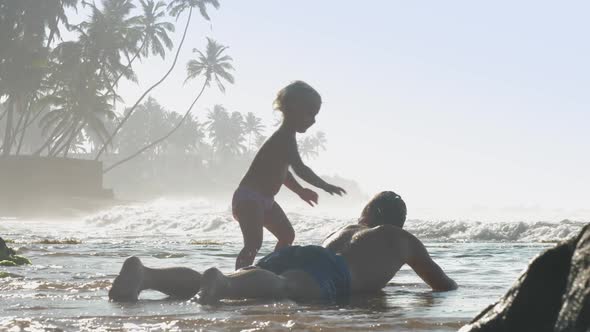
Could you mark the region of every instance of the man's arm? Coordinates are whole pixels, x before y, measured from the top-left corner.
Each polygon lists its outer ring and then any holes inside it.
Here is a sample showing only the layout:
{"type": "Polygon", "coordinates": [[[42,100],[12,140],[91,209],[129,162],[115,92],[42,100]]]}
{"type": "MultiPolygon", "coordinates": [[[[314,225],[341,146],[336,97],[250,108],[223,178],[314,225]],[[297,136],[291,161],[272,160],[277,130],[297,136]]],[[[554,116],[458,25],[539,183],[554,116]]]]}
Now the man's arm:
{"type": "Polygon", "coordinates": [[[421,241],[412,235],[408,233],[409,237],[408,242],[408,252],[407,263],[418,275],[425,282],[435,291],[447,291],[456,289],[458,287],[455,281],[446,275],[444,271],[432,259],[421,241]]]}

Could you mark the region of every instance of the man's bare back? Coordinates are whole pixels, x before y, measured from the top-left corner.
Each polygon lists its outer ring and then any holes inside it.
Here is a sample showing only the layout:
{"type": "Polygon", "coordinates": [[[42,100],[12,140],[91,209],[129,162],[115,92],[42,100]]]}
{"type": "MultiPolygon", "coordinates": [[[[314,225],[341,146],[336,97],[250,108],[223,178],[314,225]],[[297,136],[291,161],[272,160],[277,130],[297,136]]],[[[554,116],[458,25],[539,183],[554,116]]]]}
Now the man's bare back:
{"type": "Polygon", "coordinates": [[[382,225],[374,227],[369,227],[362,224],[348,226],[332,234],[325,239],[322,246],[345,258],[347,262],[351,277],[351,289],[352,293],[381,290],[389,282],[404,264],[409,264],[425,282],[435,290],[448,290],[456,288],[455,282],[447,276],[431,258],[421,242],[410,233],[398,227],[390,225],[382,225]]]}

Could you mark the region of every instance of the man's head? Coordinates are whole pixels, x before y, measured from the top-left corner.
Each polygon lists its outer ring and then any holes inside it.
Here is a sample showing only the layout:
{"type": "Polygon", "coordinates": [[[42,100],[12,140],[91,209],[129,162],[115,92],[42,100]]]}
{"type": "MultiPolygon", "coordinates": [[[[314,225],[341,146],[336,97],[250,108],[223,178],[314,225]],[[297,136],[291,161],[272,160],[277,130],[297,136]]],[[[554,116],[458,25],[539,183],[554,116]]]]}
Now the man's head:
{"type": "Polygon", "coordinates": [[[370,227],[373,227],[381,225],[392,225],[402,228],[406,219],[407,210],[406,205],[402,198],[397,194],[391,191],[385,191],[378,194],[369,201],[363,210],[359,222],[370,227]]]}

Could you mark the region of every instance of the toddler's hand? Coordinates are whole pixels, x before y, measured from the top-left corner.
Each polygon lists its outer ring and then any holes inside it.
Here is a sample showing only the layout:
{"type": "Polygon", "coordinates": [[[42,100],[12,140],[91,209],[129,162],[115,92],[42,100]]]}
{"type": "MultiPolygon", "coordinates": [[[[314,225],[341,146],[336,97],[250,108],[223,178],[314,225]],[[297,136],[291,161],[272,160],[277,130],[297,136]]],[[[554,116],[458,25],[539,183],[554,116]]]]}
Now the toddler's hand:
{"type": "Polygon", "coordinates": [[[299,193],[299,197],[313,207],[313,206],[318,204],[318,194],[312,190],[305,188],[299,193]]]}
{"type": "Polygon", "coordinates": [[[346,194],[346,192],[343,188],[329,184],[328,183],[323,189],[331,195],[336,194],[340,196],[341,196],[344,194],[346,194]]]}

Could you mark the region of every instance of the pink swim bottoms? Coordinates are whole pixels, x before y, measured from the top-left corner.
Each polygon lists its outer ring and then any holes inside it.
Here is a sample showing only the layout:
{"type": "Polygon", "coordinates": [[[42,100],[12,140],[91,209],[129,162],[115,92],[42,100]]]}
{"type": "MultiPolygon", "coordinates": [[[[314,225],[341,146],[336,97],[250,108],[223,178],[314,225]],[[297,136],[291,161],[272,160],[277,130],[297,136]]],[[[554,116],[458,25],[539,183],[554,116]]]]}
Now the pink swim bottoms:
{"type": "Polygon", "coordinates": [[[253,201],[257,203],[264,213],[268,212],[271,210],[274,203],[274,197],[264,195],[254,190],[244,186],[240,186],[235,190],[232,200],[232,210],[236,208],[237,204],[243,201],[253,201]]]}

